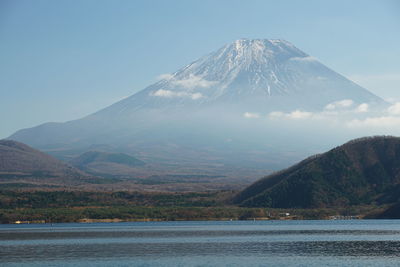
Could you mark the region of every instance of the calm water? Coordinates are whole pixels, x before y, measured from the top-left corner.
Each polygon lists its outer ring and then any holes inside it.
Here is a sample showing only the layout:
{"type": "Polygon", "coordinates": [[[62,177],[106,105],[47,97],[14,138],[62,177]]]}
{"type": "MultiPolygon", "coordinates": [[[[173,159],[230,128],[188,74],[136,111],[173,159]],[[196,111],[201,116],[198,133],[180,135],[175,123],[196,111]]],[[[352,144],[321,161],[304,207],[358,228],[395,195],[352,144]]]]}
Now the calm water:
{"type": "Polygon", "coordinates": [[[212,266],[381,266],[400,266],[400,220],[355,220],[351,221],[279,221],[175,222],[111,223],[38,225],[0,225],[0,266],[7,266],[212,266]]]}

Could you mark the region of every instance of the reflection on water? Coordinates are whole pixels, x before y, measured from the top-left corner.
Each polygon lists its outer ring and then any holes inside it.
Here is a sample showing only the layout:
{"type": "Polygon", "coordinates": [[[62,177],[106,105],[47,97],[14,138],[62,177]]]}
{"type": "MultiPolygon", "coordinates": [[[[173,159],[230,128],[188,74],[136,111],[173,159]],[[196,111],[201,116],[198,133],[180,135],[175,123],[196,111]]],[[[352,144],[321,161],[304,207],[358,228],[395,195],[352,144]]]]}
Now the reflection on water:
{"type": "Polygon", "coordinates": [[[193,266],[234,265],[243,266],[266,265],[317,266],[326,265],[333,266],[348,265],[352,266],[397,265],[396,259],[400,256],[400,221],[338,221],[234,222],[125,223],[109,224],[88,224],[26,225],[0,225],[0,265],[34,265],[38,266],[55,265],[87,266],[91,264],[109,266],[155,265],[164,266],[193,266]]]}

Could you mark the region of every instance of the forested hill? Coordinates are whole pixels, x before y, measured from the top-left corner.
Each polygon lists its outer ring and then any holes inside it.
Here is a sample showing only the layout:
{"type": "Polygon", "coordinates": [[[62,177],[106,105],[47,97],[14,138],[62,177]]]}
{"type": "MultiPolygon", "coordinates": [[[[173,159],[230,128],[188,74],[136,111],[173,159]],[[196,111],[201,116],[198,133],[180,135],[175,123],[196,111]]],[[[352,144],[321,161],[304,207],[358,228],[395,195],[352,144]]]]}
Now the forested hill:
{"type": "Polygon", "coordinates": [[[352,205],[390,203],[396,201],[400,180],[400,138],[396,137],[380,136],[378,137],[370,137],[353,140],[341,146],[335,148],[323,154],[311,157],[287,169],[263,178],[236,195],[233,201],[243,206],[255,207],[295,208],[340,207],[352,205]]]}

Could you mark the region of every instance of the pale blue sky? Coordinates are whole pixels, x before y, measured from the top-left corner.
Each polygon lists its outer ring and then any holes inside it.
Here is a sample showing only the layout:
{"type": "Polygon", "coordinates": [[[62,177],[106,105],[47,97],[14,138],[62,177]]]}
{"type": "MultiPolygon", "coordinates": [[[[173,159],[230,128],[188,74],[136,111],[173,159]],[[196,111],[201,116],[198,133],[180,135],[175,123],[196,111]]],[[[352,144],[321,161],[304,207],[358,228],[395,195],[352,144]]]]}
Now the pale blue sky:
{"type": "Polygon", "coordinates": [[[172,72],[225,44],[240,38],[279,38],[286,39],[305,52],[315,57],[334,70],[351,78],[378,95],[387,99],[400,100],[400,1],[337,1],[284,1],[192,0],[170,1],[166,0],[118,1],[84,0],[80,1],[24,0],[0,0],[0,138],[6,137],[19,129],[33,126],[50,121],[64,121],[80,118],[138,91],[155,81],[158,75],[172,72]]]}

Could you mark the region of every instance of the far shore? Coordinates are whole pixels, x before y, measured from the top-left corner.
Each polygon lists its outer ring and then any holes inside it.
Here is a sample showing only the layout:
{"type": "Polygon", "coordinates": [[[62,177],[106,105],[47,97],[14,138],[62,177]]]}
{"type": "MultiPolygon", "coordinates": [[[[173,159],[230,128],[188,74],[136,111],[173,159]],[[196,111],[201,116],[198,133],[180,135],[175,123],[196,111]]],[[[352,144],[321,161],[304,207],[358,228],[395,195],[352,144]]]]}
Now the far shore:
{"type": "MultiPolygon", "coordinates": [[[[278,221],[289,220],[311,220],[309,219],[300,219],[295,216],[287,216],[285,217],[271,218],[267,217],[251,218],[246,219],[232,218],[209,218],[193,220],[179,219],[171,220],[167,220],[159,218],[128,219],[113,218],[97,219],[84,218],[76,221],[62,222],[56,222],[59,223],[80,223],[84,224],[97,223],[110,223],[133,222],[185,222],[208,221],[273,221],[280,220],[278,221]]],[[[362,216],[330,216],[326,218],[316,219],[317,220],[356,220],[367,219],[362,216]]],[[[5,224],[53,224],[53,222],[43,220],[25,221],[18,221],[20,220],[9,223],[2,223],[5,224]]]]}

